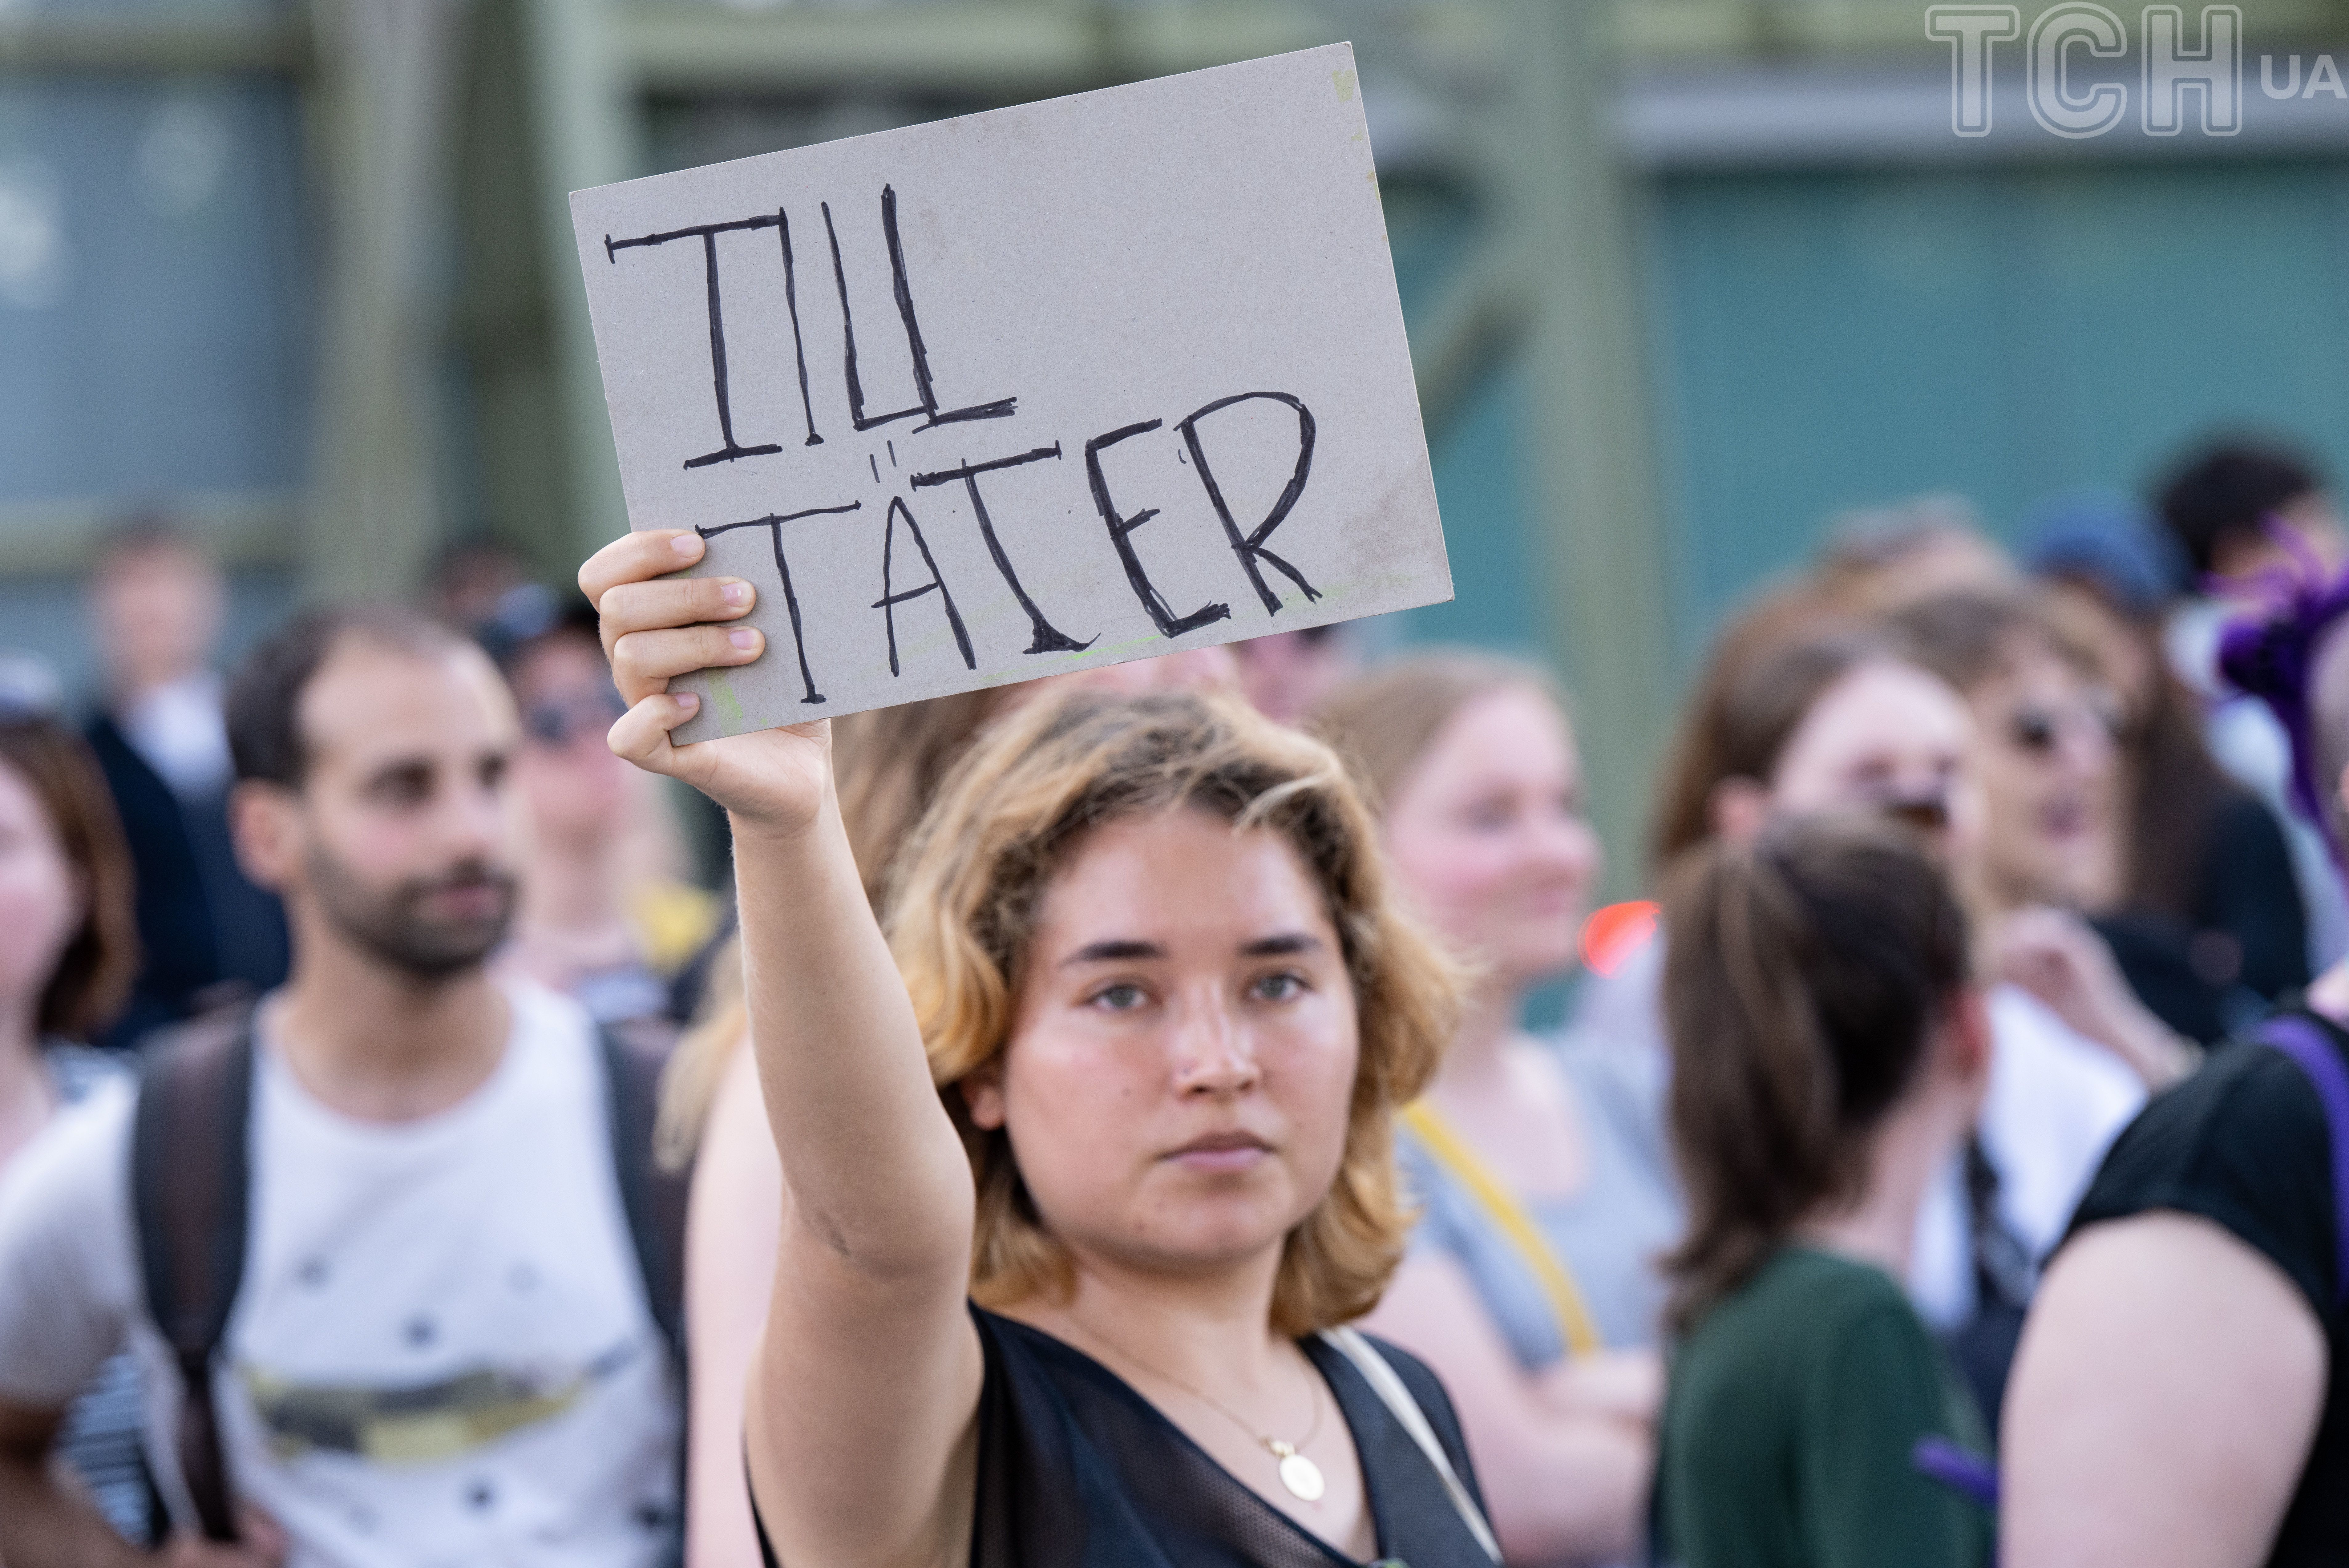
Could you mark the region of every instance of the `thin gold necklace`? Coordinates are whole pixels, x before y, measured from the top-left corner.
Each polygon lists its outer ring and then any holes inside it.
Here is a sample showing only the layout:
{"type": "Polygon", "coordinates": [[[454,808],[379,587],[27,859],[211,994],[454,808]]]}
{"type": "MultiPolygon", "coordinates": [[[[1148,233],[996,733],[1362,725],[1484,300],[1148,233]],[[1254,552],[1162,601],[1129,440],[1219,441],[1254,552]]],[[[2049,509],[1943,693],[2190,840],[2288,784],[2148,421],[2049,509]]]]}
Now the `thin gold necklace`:
{"type": "Polygon", "coordinates": [[[1300,1449],[1318,1435],[1322,1417],[1321,1402],[1312,1377],[1309,1378],[1309,1397],[1312,1405],[1312,1419],[1303,1438],[1296,1443],[1258,1431],[1253,1424],[1208,1394],[1087,1328],[1081,1332],[1129,1362],[1218,1411],[1276,1458],[1278,1477],[1285,1489],[1304,1502],[1318,1503],[1326,1492],[1326,1480],[1317,1464],[1300,1449]]]}

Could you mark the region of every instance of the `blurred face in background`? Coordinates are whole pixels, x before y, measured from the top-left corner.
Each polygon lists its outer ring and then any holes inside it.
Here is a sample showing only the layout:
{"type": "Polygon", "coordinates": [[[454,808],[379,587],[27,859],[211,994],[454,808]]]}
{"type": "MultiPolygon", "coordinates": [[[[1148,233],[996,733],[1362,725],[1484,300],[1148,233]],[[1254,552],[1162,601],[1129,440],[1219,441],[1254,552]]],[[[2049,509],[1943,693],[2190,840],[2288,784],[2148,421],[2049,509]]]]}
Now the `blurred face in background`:
{"type": "Polygon", "coordinates": [[[2166,668],[2158,633],[2133,621],[2095,588],[2085,583],[2060,580],[2047,585],[2048,603],[2067,631],[2086,649],[2096,667],[2099,679],[2127,714],[2143,715],[2155,706],[2166,668]]]}
{"type": "Polygon", "coordinates": [[[1061,690],[1078,688],[1102,690],[1123,696],[1140,696],[1155,692],[1232,689],[1239,684],[1240,669],[1230,645],[1218,645],[997,687],[998,700],[988,716],[990,719],[1012,711],[1035,697],[1061,690]]]}
{"type": "Polygon", "coordinates": [[[1357,668],[1361,662],[1352,642],[1341,626],[1322,626],[1297,632],[1275,634],[1230,645],[1238,664],[1238,677],[1244,694],[1258,711],[1283,723],[1295,723],[1315,711],[1357,668]]]}
{"type": "Polygon", "coordinates": [[[1509,686],[1480,695],[1455,712],[1402,777],[1387,805],[1386,840],[1393,866],[1417,906],[1455,948],[1493,967],[1496,983],[1517,989],[1567,971],[1575,963],[1579,928],[1602,864],[1601,846],[1584,815],[1583,781],[1577,748],[1565,718],[1548,696],[1532,686],[1509,686]]]}
{"type": "Polygon", "coordinates": [[[115,696],[128,699],[205,668],[219,634],[223,608],[223,590],[216,569],[195,551],[174,542],[160,541],[121,546],[101,561],[91,581],[88,595],[98,646],[115,696]]]}
{"type": "MultiPolygon", "coordinates": [[[[2326,573],[2337,572],[2349,559],[2349,532],[2329,491],[2314,490],[2292,499],[2275,509],[2273,519],[2292,532],[2304,549],[2314,554],[2326,573]]],[[[2278,570],[2297,573],[2301,569],[2300,556],[2290,546],[2270,536],[2264,530],[2239,529],[2223,535],[2216,543],[2211,559],[2211,574],[2223,578],[2246,578],[2278,570]]]]}
{"type": "Polygon", "coordinates": [[[297,711],[306,765],[299,789],[248,782],[237,798],[239,848],[256,878],[285,893],[300,941],[328,938],[355,946],[385,966],[424,983],[449,979],[477,968],[504,938],[515,906],[518,810],[508,776],[519,728],[506,686],[486,657],[471,645],[413,651],[353,636],[331,652],[302,693],[297,711]]]}
{"type": "Polygon", "coordinates": [[[1981,740],[1977,757],[1986,808],[1982,888],[2001,909],[2040,902],[2067,908],[2102,907],[2116,892],[2119,868],[2115,816],[2117,703],[2109,690],[2039,636],[2014,637],[1995,671],[1968,693],[1981,740]]]}
{"type": "Polygon", "coordinates": [[[636,771],[609,749],[606,734],[623,710],[598,642],[585,633],[552,634],[525,650],[512,670],[512,682],[523,735],[514,760],[514,782],[541,842],[578,851],[619,832],[636,792],[636,771]]]}
{"type": "Polygon", "coordinates": [[[1733,787],[1718,813],[1725,834],[1750,838],[1769,816],[1856,812],[1895,815],[1926,831],[1938,852],[1961,864],[1973,851],[1982,836],[1983,810],[1972,767],[1973,723],[1963,699],[1940,677],[1908,663],[1878,659],[1856,666],[1820,693],[1784,746],[1765,789],[1741,799],[1733,787]]]}
{"type": "Polygon", "coordinates": [[[81,926],[87,897],[54,823],[31,781],[15,767],[0,761],[0,927],[8,936],[0,945],[0,1011],[30,1018],[56,972],[58,962],[81,926]]]}

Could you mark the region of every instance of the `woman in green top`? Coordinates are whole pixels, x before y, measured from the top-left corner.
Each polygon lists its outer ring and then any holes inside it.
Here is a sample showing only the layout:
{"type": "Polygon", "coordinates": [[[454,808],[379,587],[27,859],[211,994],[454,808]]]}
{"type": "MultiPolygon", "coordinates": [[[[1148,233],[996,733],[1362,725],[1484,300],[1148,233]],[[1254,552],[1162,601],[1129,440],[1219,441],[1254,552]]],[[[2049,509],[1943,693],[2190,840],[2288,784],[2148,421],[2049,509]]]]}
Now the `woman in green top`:
{"type": "Polygon", "coordinates": [[[1694,1568],[1975,1568],[1990,1560],[1988,1516],[1916,1468],[1919,1443],[1935,1439],[1979,1450],[1980,1423],[1899,1287],[1926,1186],[1972,1122],[1987,1072],[1989,1030],[1981,1000],[1969,983],[1967,923],[1940,870],[1911,835],[1888,823],[1815,818],[1775,823],[1747,847],[1711,844],[1682,862],[1668,883],[1665,1012],[1674,1066],[1670,1119],[1691,1212],[1687,1240],[1666,1263],[1674,1288],[1670,1317],[1679,1339],[1665,1408],[1655,1512],[1660,1560],[1694,1568]]]}

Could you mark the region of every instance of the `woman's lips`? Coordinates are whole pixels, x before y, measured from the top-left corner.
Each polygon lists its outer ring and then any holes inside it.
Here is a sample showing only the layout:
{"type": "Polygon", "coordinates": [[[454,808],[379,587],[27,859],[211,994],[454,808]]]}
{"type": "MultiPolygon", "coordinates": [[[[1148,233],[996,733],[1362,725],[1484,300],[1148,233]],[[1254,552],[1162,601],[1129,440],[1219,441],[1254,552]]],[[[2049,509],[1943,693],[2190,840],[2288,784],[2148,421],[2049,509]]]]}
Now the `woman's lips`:
{"type": "Polygon", "coordinates": [[[1174,1150],[1165,1158],[1186,1168],[1206,1173],[1229,1173],[1248,1171],[1270,1155],[1269,1146],[1256,1135],[1241,1132],[1213,1133],[1195,1140],[1174,1150]]]}
{"type": "Polygon", "coordinates": [[[2090,810],[2085,803],[2066,800],[2051,803],[2040,811],[2041,830],[2051,838],[2068,839],[2086,833],[2092,825],[2090,810]]]}

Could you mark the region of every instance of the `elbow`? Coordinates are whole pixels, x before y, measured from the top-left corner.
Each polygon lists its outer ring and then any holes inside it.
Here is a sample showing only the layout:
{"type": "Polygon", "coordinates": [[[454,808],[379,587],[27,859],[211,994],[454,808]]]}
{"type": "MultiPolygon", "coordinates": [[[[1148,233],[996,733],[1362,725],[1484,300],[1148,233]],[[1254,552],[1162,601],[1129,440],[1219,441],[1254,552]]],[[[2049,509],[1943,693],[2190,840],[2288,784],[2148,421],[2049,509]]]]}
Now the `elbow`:
{"type": "Polygon", "coordinates": [[[947,1278],[959,1292],[968,1279],[973,1245],[975,1191],[968,1169],[957,1152],[953,1167],[936,1172],[936,1179],[915,1183],[910,1201],[859,1192],[829,1195],[825,1200],[792,1192],[785,1212],[785,1257],[819,1258],[825,1266],[893,1289],[947,1278]]]}

